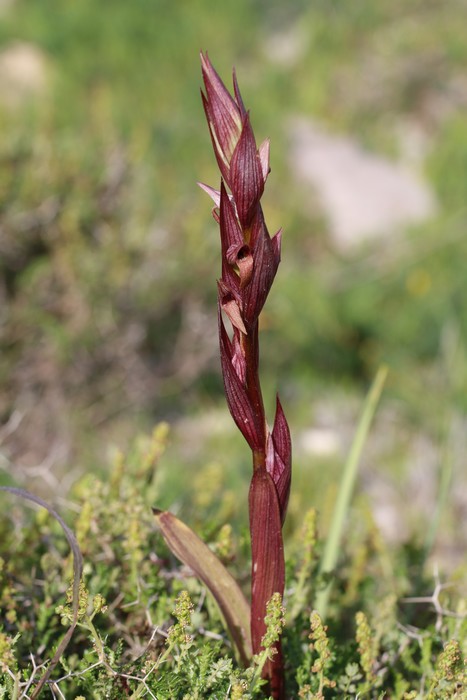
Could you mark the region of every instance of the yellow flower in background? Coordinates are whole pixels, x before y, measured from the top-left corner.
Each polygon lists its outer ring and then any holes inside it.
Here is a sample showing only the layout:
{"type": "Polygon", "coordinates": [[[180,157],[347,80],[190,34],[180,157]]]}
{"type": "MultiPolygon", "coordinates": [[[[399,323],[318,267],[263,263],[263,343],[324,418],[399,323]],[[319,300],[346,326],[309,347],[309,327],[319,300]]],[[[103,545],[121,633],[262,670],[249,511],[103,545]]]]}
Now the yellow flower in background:
{"type": "Polygon", "coordinates": [[[406,282],[406,288],[411,296],[420,298],[425,296],[431,289],[432,285],[432,279],[430,274],[425,268],[416,268],[407,275],[406,282]]]}

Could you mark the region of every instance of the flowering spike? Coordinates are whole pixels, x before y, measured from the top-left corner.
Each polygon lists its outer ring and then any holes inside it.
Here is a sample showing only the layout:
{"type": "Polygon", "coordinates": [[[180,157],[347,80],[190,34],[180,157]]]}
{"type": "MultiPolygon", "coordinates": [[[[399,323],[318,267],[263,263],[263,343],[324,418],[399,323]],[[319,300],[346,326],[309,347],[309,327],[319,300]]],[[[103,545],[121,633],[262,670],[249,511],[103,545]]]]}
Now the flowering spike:
{"type": "MultiPolygon", "coordinates": [[[[219,338],[222,370],[226,397],[231,415],[252,450],[254,471],[249,494],[250,527],[252,548],[252,603],[251,626],[253,653],[259,654],[265,627],[266,605],[274,593],[282,595],[284,590],[284,560],[281,528],[285,518],[291,479],[291,445],[288,425],[278,398],[272,434],[267,427],[259,378],[259,316],[271,287],[280,261],[281,230],[271,240],[265,223],[260,201],[269,171],[269,140],[264,141],[258,150],[248,114],[243,103],[234,70],[234,98],[229,94],[207,57],[202,55],[202,68],[206,92],[203,101],[215,153],[222,177],[220,191],[201,184],[216,206],[213,213],[220,226],[222,257],[222,276],[218,283],[219,338]],[[227,332],[222,312],[227,316],[232,326],[231,338],[227,332]]],[[[284,700],[283,663],[279,639],[275,647],[276,655],[263,667],[263,676],[269,681],[269,689],[274,700],[284,700]]]]}

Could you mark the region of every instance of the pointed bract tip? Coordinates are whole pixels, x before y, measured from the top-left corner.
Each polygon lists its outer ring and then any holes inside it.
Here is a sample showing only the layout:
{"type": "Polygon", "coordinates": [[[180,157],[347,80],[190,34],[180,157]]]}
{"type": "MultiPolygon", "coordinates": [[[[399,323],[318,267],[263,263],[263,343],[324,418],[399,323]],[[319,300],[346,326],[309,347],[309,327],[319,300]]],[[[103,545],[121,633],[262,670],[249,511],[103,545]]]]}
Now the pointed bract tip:
{"type": "Polygon", "coordinates": [[[235,67],[233,69],[233,81],[234,91],[235,97],[241,113],[242,117],[244,117],[246,113],[246,109],[243,102],[238,84],[235,67]]]}
{"type": "Polygon", "coordinates": [[[203,191],[207,193],[214,202],[217,208],[220,206],[220,192],[217,190],[205,184],[198,181],[197,184],[203,191]]]}
{"type": "Polygon", "coordinates": [[[259,147],[258,152],[261,164],[262,173],[264,182],[266,182],[269,173],[271,169],[270,166],[270,140],[266,139],[259,147]]]}

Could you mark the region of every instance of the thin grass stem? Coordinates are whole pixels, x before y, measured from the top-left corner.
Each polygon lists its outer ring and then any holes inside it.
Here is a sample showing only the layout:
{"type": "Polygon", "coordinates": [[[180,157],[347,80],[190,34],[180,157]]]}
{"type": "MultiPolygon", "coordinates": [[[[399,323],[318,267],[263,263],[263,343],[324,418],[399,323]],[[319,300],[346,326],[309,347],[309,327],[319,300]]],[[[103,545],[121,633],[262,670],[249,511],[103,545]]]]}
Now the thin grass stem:
{"type": "MultiPolygon", "coordinates": [[[[365,401],[358,425],[344,469],[331,523],[320,567],[320,574],[329,574],[334,570],[337,563],[340,550],[344,526],[347,518],[355,485],[358,467],[363,449],[383,388],[388,372],[388,367],[384,365],[379,368],[365,401]]],[[[315,607],[322,619],[326,617],[330,593],[332,588],[332,579],[327,585],[318,591],[315,600],[315,607]]]]}

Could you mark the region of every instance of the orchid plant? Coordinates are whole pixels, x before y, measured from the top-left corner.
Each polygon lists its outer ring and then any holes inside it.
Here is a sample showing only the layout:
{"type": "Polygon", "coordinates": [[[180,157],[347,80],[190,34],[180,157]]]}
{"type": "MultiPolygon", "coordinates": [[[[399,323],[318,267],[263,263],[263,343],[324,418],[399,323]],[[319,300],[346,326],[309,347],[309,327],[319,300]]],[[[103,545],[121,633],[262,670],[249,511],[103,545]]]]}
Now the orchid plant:
{"type": "MultiPolygon", "coordinates": [[[[257,147],[248,112],[245,108],[234,71],[232,96],[227,89],[206,55],[200,54],[205,91],[201,93],[214,151],[221,175],[219,190],[200,184],[214,201],[213,216],[219,226],[221,242],[221,276],[218,282],[218,322],[221,364],[225,393],[230,413],[251,450],[253,471],[249,493],[249,515],[252,555],[251,608],[230,575],[212,553],[187,526],[167,512],[154,511],[162,533],[175,555],[191,567],[210,589],[218,602],[243,661],[248,662],[252,654],[259,655],[264,645],[267,605],[274,595],[284,595],[285,575],[282,529],[286,513],[291,481],[291,442],[289,428],[278,397],[274,423],[271,431],[266,420],[259,375],[259,317],[275,277],[280,260],[281,230],[270,238],[260,202],[269,172],[269,140],[257,147]]],[[[280,639],[275,643],[274,652],[262,670],[274,699],[284,698],[283,660],[280,639]]]]}

